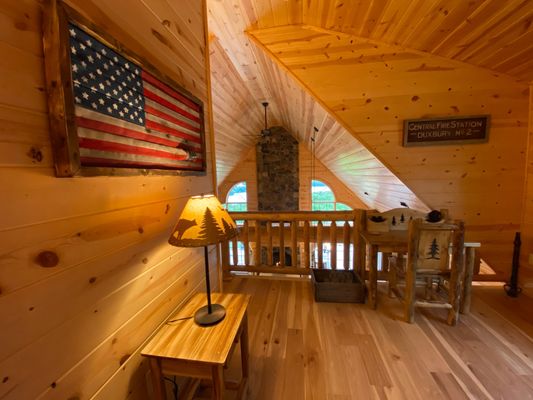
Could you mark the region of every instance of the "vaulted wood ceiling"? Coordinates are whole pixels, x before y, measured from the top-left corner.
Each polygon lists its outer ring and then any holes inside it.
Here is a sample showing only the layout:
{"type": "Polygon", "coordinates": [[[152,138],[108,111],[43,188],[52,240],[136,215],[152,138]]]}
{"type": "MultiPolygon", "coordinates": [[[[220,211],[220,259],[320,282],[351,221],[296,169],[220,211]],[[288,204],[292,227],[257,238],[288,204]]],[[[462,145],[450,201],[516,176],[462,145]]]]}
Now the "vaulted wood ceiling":
{"type": "Polygon", "coordinates": [[[370,207],[384,209],[398,207],[402,200],[414,208],[448,208],[454,217],[465,219],[474,238],[490,244],[495,259],[509,258],[507,242],[512,242],[512,233],[519,228],[524,177],[528,116],[528,84],[533,78],[533,1],[527,0],[241,0],[208,0],[210,30],[212,34],[212,59],[224,59],[224,63],[213,63],[213,90],[215,94],[215,131],[220,182],[241,158],[229,144],[231,140],[243,143],[242,148],[252,145],[248,132],[259,132],[262,126],[260,101],[268,100],[271,104],[271,118],[291,131],[300,142],[309,144],[313,126],[319,128],[316,156],[370,207]],[[492,118],[490,141],[483,145],[406,148],[401,145],[402,119],[467,114],[489,114],[492,118]],[[239,130],[231,122],[217,123],[217,109],[239,116],[243,129],[239,130]],[[241,107],[245,103],[256,116],[247,118],[241,107]],[[226,90],[216,81],[224,78],[226,90]]]}
{"type": "MultiPolygon", "coordinates": [[[[209,29],[215,37],[211,44],[214,97],[218,180],[222,181],[237,164],[245,149],[254,143],[254,134],[262,128],[261,101],[270,100],[270,122],[283,124],[301,141],[309,144],[314,125],[320,130],[317,139],[317,157],[371,207],[382,209],[397,207],[402,201],[421,209],[437,206],[420,200],[401,179],[388,161],[360,143],[365,133],[386,130],[402,120],[397,113],[391,121],[371,108],[389,107],[378,102],[358,113],[359,125],[347,124],[335,111],[343,111],[351,105],[344,101],[324,107],[327,99],[309,88],[303,77],[299,83],[294,79],[294,70],[304,70],[316,63],[326,67],[363,63],[380,68],[387,68],[387,61],[418,58],[422,60],[417,66],[421,72],[432,67],[431,60],[455,60],[485,67],[526,80],[531,78],[532,31],[530,27],[532,1],[452,1],[404,0],[360,1],[241,0],[229,1],[209,0],[209,29]],[[282,46],[284,53],[280,64],[275,54],[282,46]],[[266,49],[261,49],[261,38],[267,38],[266,49]],[[259,45],[252,43],[248,31],[259,45]],[[338,39],[332,47],[331,36],[338,39]]],[[[370,95],[378,97],[386,91],[389,95],[395,92],[394,82],[382,82],[354,75],[353,82],[365,81],[370,93],[362,93],[363,106],[372,101],[370,95]]],[[[320,77],[322,86],[332,85],[326,68],[320,77]]],[[[406,87],[399,90],[405,95],[406,87]]],[[[356,96],[356,104],[362,100],[356,96]]]]}

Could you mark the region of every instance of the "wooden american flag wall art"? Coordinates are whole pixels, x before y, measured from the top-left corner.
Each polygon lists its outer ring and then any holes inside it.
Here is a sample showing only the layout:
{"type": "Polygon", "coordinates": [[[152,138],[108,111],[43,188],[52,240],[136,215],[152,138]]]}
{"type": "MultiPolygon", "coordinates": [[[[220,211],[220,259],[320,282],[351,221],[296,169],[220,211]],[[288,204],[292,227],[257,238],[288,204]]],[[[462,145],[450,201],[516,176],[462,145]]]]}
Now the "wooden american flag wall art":
{"type": "Polygon", "coordinates": [[[62,2],[53,0],[45,7],[44,26],[44,47],[51,134],[57,176],[94,175],[167,174],[205,174],[205,139],[202,102],[169,79],[165,78],[146,62],[142,61],[62,2]]]}

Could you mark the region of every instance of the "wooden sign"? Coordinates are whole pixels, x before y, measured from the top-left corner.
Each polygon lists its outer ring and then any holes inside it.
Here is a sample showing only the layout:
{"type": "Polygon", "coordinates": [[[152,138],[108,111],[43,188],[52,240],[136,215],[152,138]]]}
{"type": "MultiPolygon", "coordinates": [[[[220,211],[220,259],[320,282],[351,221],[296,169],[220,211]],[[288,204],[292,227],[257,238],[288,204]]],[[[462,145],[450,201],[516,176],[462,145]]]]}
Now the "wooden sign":
{"type": "Polygon", "coordinates": [[[79,175],[181,174],[186,173],[206,174],[203,103],[142,59],[128,50],[114,39],[60,1],[51,0],[45,8],[44,29],[44,50],[50,121],[50,129],[57,176],[65,177],[79,175]]]}
{"type": "Polygon", "coordinates": [[[475,116],[451,117],[429,119],[404,120],[404,135],[403,146],[418,146],[438,144],[460,144],[484,142],[488,141],[488,134],[490,119],[489,115],[475,116]]]}

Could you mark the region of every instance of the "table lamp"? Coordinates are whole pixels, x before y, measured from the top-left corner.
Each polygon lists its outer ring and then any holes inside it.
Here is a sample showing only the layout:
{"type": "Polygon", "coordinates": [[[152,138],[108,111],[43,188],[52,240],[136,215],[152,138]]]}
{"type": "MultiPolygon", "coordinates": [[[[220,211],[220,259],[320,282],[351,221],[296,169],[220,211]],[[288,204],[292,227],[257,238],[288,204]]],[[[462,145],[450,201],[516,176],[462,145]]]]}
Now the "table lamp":
{"type": "Polygon", "coordinates": [[[192,196],[187,202],[168,241],[171,245],[179,247],[204,247],[205,267],[207,299],[207,306],[202,307],[195,312],[194,319],[197,324],[203,326],[214,325],[221,321],[225,316],[226,312],[225,308],[219,304],[211,304],[209,269],[208,250],[207,246],[219,243],[233,237],[238,233],[235,223],[223,207],[215,196],[211,195],[192,196]]]}

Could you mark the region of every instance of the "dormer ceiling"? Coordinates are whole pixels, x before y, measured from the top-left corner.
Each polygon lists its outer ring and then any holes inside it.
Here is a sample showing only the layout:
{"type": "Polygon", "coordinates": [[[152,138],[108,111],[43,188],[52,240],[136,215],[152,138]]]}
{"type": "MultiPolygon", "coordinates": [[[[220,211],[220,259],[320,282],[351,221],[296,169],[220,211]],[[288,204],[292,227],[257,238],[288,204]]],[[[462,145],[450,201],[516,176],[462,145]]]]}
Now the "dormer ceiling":
{"type": "MultiPolygon", "coordinates": [[[[533,1],[434,1],[424,0],[354,1],[329,0],[322,1],[246,0],[228,1],[208,0],[210,30],[214,36],[211,42],[211,59],[218,181],[222,181],[244,153],[254,142],[252,133],[262,130],[261,101],[270,101],[270,120],[286,127],[300,142],[309,143],[315,125],[319,130],[316,145],[316,156],[370,207],[380,209],[396,208],[402,202],[423,210],[436,207],[436,202],[414,195],[411,182],[401,181],[402,177],[367,139],[368,135],[386,135],[393,129],[397,135],[401,129],[401,118],[414,117],[407,112],[397,113],[395,122],[392,112],[380,117],[384,107],[395,107],[371,100],[378,92],[411,98],[423,96],[397,81],[405,77],[380,79],[390,65],[409,58],[422,73],[435,68],[450,68],[447,62],[477,66],[487,75],[501,74],[515,86],[533,79],[533,38],[531,29],[533,1]],[[335,64],[367,65],[366,76],[354,74],[350,82],[339,83],[357,90],[356,100],[346,98],[346,87],[339,87],[336,94],[335,64]],[[306,71],[315,67],[323,68],[323,74],[309,81],[306,71]],[[243,124],[231,127],[231,115],[243,124]],[[375,68],[378,72],[374,81],[367,74],[375,68]],[[350,116],[343,115],[343,107],[352,107],[350,116]],[[361,110],[354,113],[355,105],[361,110]]],[[[415,116],[431,115],[433,110],[420,107],[415,116]]],[[[465,112],[450,106],[449,113],[465,112]]]]}

